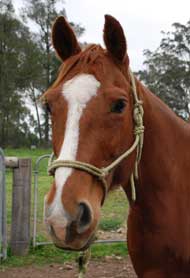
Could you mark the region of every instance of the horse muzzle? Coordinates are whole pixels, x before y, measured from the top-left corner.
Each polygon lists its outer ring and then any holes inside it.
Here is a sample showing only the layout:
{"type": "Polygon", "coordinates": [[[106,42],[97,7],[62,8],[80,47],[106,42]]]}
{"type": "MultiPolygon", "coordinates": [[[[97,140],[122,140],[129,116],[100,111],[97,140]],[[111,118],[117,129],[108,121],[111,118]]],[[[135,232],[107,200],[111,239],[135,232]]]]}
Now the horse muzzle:
{"type": "Polygon", "coordinates": [[[85,202],[81,202],[77,207],[77,212],[75,217],[67,217],[67,219],[63,219],[66,215],[60,216],[56,216],[56,213],[49,216],[45,217],[45,221],[48,231],[51,236],[53,241],[56,246],[63,249],[74,250],[83,250],[87,248],[91,242],[93,237],[94,231],[94,219],[93,212],[90,205],[85,202]]]}

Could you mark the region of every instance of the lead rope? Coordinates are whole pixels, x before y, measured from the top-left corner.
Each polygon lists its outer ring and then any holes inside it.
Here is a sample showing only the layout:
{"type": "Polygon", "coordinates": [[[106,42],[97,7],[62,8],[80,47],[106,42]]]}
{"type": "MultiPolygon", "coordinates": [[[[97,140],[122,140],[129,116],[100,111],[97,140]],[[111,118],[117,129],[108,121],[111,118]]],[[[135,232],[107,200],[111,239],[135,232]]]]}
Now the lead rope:
{"type": "MultiPolygon", "coordinates": [[[[134,170],[130,176],[131,188],[131,196],[133,201],[135,202],[136,198],[135,179],[138,180],[138,165],[140,161],[142,153],[143,144],[144,138],[144,130],[143,119],[144,111],[142,105],[142,101],[138,99],[138,98],[134,76],[130,69],[129,73],[131,78],[132,88],[134,100],[134,108],[133,112],[134,128],[135,140],[132,146],[124,153],[109,165],[107,167],[101,168],[96,167],[93,165],[79,161],[61,160],[53,160],[55,154],[52,154],[49,160],[48,167],[48,172],[50,175],[54,175],[56,169],[60,167],[65,167],[74,168],[85,171],[99,178],[102,182],[104,193],[102,205],[104,201],[107,194],[108,188],[107,183],[105,178],[110,172],[114,168],[124,159],[127,158],[137,147],[137,151],[134,170]]],[[[90,257],[91,251],[90,253],[90,247],[80,255],[78,259],[79,270],[79,274],[78,278],[83,278],[86,272],[90,257]]]]}
{"type": "Polygon", "coordinates": [[[135,180],[134,182],[135,178],[137,181],[139,177],[138,172],[138,165],[140,161],[142,154],[143,145],[144,139],[144,129],[143,120],[144,112],[142,104],[142,101],[138,99],[137,88],[136,89],[135,79],[133,74],[131,70],[129,70],[133,90],[134,102],[135,102],[134,106],[133,117],[135,125],[134,132],[135,135],[139,137],[139,143],[137,147],[137,155],[135,163],[134,172],[135,173],[132,173],[130,178],[132,195],[132,200],[135,201],[136,201],[136,197],[135,180]]]}
{"type": "Polygon", "coordinates": [[[84,278],[86,273],[87,269],[91,256],[91,248],[89,247],[88,249],[83,252],[79,254],[78,261],[78,265],[79,273],[78,278],[84,278]]]}

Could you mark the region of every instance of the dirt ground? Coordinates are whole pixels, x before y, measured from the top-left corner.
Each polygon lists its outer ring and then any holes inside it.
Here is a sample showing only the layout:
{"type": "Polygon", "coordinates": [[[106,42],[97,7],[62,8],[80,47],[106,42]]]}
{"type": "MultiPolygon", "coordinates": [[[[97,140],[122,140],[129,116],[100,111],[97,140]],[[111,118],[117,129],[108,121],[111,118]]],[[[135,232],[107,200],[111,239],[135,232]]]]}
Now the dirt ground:
{"type": "MultiPolygon", "coordinates": [[[[65,265],[54,264],[43,266],[37,267],[39,266],[32,266],[8,269],[0,272],[0,278],[74,278],[78,277],[77,274],[77,265],[69,263],[63,264],[65,265]]],[[[104,261],[91,261],[88,267],[88,270],[85,278],[134,278],[138,277],[135,274],[129,258],[125,259],[119,257],[117,258],[105,258],[104,261]]]]}

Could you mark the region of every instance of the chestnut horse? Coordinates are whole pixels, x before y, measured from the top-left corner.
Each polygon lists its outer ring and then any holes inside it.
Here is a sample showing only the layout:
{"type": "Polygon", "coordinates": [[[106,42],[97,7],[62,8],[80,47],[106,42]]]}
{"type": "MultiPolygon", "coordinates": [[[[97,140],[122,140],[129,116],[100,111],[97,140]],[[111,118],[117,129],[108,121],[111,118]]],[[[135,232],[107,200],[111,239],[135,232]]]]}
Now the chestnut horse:
{"type": "MultiPolygon", "coordinates": [[[[138,277],[149,278],[173,278],[190,277],[190,157],[188,150],[190,143],[190,126],[177,116],[158,98],[147,89],[135,77],[135,85],[144,110],[143,122],[145,127],[144,142],[141,159],[138,165],[139,178],[135,182],[136,199],[132,198],[132,186],[130,180],[131,175],[134,171],[137,153],[136,149],[112,169],[104,180],[108,191],[120,185],[126,193],[130,206],[127,236],[129,254],[138,277]]],[[[129,149],[135,141],[133,112],[134,108],[134,100],[131,75],[129,73],[129,61],[125,36],[120,23],[108,14],[105,18],[104,35],[106,50],[97,45],[93,45],[82,51],[71,28],[64,18],[60,17],[55,21],[52,32],[53,45],[60,59],[64,62],[60,69],[58,78],[43,96],[50,112],[52,121],[53,150],[58,162],[64,159],[71,162],[76,161],[101,169],[109,165],[129,149]]],[[[45,199],[45,219],[54,244],[60,248],[72,250],[83,250],[87,248],[93,239],[100,217],[100,211],[105,195],[105,186],[94,174],[74,166],[60,165],[55,166],[55,178],[50,190],[45,199]]]]}

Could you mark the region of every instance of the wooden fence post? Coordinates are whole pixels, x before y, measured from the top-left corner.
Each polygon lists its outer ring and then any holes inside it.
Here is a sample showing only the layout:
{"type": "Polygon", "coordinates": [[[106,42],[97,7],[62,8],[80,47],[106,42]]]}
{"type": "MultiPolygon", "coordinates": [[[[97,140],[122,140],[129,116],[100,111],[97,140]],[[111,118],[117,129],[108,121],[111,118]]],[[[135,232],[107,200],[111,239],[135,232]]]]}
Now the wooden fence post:
{"type": "Polygon", "coordinates": [[[12,255],[23,256],[27,254],[29,250],[30,242],[30,213],[31,191],[31,159],[18,159],[18,168],[13,168],[13,184],[12,207],[12,215],[11,234],[11,238],[10,242],[12,255]]]}
{"type": "Polygon", "coordinates": [[[7,233],[6,220],[7,222],[6,215],[6,193],[5,174],[5,163],[3,150],[0,147],[0,262],[2,258],[3,259],[6,259],[7,255],[7,233]]]}

